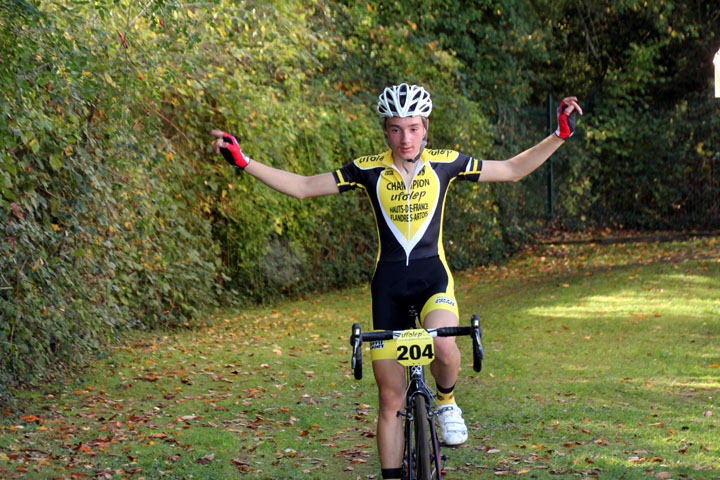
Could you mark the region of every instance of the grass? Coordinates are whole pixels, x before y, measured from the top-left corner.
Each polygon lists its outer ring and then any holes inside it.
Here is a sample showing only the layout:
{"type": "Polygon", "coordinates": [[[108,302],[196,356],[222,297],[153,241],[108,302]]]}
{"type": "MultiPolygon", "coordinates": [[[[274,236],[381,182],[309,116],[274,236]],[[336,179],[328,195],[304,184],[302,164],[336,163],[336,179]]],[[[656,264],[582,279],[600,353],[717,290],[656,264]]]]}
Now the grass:
{"type": "MultiPolygon", "coordinates": [[[[534,246],[502,265],[458,272],[455,281],[464,321],[475,311],[483,320],[486,360],[481,374],[472,373],[469,341],[460,341],[465,360],[457,391],[470,431],[470,440],[460,448],[447,449],[446,479],[493,478],[705,479],[720,478],[720,342],[720,237],[708,237],[681,242],[534,246]]],[[[368,375],[358,383],[351,376],[347,336],[353,321],[367,322],[370,292],[364,287],[261,308],[216,314],[208,328],[193,332],[147,333],[114,348],[79,375],[55,384],[17,393],[22,412],[6,412],[0,420],[0,478],[64,479],[81,478],[177,479],[238,478],[259,479],[380,478],[375,443],[376,389],[368,375]]]]}

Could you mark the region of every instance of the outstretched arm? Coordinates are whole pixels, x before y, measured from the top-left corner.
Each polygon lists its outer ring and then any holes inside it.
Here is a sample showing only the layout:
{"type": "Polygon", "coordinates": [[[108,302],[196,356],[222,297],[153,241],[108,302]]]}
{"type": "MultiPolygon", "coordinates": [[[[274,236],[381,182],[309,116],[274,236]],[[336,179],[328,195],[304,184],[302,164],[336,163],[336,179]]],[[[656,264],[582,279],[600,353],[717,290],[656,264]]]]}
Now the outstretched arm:
{"type": "Polygon", "coordinates": [[[482,166],[482,172],[479,178],[480,182],[518,181],[539,167],[559,148],[572,133],[574,128],[574,113],[582,114],[582,110],[575,97],[567,97],[562,101],[558,111],[559,127],[557,131],[547,137],[539,143],[525,151],[507,160],[501,161],[484,160],[482,166]]]}
{"type": "Polygon", "coordinates": [[[280,192],[299,199],[340,193],[332,173],[325,173],[312,176],[305,176],[274,168],[257,161],[248,159],[240,150],[236,143],[229,143],[224,140],[227,134],[218,130],[214,130],[210,133],[218,138],[214,143],[214,149],[216,153],[221,153],[221,149],[227,149],[231,151],[234,159],[234,164],[270,187],[280,192]]]}
{"type": "Polygon", "coordinates": [[[493,182],[510,181],[515,182],[520,180],[543,164],[565,141],[552,134],[534,146],[515,156],[507,160],[502,161],[484,160],[482,164],[482,172],[479,178],[479,182],[493,182]]]}
{"type": "Polygon", "coordinates": [[[332,173],[324,173],[312,176],[305,176],[273,168],[256,161],[253,161],[245,170],[245,171],[270,187],[278,191],[299,199],[340,193],[335,181],[332,173]]]}

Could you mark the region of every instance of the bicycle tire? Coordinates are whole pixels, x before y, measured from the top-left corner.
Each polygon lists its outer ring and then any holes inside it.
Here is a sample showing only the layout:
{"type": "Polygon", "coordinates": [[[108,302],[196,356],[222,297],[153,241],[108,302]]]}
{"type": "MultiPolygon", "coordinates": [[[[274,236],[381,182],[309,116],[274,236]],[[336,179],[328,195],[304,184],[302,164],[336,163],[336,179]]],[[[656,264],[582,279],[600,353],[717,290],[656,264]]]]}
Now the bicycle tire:
{"type": "Polygon", "coordinates": [[[413,419],[414,447],[411,452],[413,465],[417,480],[433,480],[431,454],[432,437],[429,431],[429,426],[426,403],[426,398],[422,395],[416,395],[413,400],[413,419]]]}

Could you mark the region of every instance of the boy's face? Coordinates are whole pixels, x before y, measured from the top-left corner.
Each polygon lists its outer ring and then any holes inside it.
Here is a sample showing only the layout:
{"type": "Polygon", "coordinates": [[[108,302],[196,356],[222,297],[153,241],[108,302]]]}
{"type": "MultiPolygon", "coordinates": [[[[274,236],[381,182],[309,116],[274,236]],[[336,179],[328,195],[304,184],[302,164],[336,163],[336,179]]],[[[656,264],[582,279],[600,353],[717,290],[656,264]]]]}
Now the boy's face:
{"type": "Polygon", "coordinates": [[[427,130],[420,116],[414,117],[392,117],[387,119],[384,130],[395,161],[408,160],[413,160],[419,153],[426,134],[427,130]]]}

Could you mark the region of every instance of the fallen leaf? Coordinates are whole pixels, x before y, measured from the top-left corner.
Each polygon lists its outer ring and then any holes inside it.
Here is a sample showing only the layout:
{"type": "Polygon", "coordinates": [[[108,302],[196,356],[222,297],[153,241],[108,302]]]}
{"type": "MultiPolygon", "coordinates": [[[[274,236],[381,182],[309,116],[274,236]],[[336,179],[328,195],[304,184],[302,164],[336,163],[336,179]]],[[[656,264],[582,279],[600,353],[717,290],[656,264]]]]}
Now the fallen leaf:
{"type": "Polygon", "coordinates": [[[95,453],[88,445],[84,444],[80,444],[79,448],[78,446],[78,451],[80,451],[89,455],[95,455],[95,453]]]}
{"type": "Polygon", "coordinates": [[[202,457],[201,457],[196,460],[196,463],[198,463],[206,465],[211,463],[214,459],[215,455],[213,454],[208,454],[202,457]]]}
{"type": "Polygon", "coordinates": [[[38,422],[42,419],[36,415],[30,415],[26,416],[20,417],[20,421],[21,420],[25,422],[38,422]]]}

